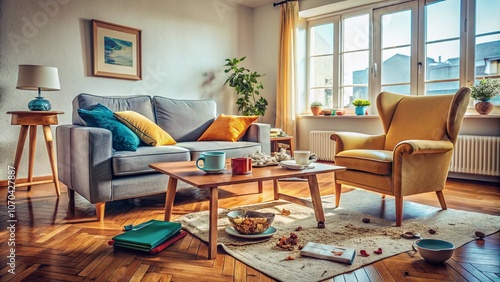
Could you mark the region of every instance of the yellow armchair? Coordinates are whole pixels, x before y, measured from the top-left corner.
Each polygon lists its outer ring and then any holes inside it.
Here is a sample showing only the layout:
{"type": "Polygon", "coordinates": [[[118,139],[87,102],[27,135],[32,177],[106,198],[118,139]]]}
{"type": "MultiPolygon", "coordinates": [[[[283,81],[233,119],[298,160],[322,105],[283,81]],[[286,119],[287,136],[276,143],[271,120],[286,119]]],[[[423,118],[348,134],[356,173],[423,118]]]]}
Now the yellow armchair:
{"type": "Polygon", "coordinates": [[[336,206],[340,205],[341,189],[341,183],[364,189],[395,197],[396,226],[401,226],[403,217],[403,196],[429,192],[436,192],[441,207],[446,211],[447,208],[443,193],[455,142],[470,98],[470,88],[463,87],[453,95],[419,96],[413,96],[382,92],[377,96],[376,104],[385,134],[377,135],[371,135],[349,132],[337,132],[331,135],[331,139],[336,141],[336,150],[335,161],[336,165],[345,166],[347,170],[335,173],[336,197],[336,206]]]}

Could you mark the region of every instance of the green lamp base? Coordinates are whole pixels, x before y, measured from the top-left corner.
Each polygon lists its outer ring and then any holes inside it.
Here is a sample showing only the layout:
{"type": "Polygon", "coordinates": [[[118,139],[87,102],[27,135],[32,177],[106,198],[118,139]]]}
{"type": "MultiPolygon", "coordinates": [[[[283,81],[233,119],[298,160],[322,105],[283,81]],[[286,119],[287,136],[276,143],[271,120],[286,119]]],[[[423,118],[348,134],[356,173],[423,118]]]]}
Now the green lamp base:
{"type": "Polygon", "coordinates": [[[39,96],[29,102],[28,106],[29,110],[34,111],[50,111],[51,109],[51,105],[49,101],[44,99],[44,98],[39,96]]]}

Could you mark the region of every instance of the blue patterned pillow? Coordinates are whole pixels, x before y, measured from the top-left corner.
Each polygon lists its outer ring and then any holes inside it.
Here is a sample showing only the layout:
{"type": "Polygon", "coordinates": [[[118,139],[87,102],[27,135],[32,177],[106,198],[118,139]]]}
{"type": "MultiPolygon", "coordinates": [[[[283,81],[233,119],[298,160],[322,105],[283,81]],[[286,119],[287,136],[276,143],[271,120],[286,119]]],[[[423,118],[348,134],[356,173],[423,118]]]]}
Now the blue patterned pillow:
{"type": "Polygon", "coordinates": [[[110,130],[112,134],[112,147],[118,151],[136,151],[140,141],[139,137],[131,130],[126,126],[116,119],[112,111],[101,104],[97,104],[92,110],[78,109],[79,116],[85,121],[88,126],[102,128],[110,130]]]}

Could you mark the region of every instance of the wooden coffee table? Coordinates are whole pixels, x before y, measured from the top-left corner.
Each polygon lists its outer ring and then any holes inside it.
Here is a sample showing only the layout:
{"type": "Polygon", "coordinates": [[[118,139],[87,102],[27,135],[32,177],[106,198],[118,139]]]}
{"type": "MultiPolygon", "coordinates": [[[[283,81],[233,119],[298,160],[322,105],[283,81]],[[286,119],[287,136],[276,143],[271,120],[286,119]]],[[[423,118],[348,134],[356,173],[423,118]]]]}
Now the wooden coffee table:
{"type": "Polygon", "coordinates": [[[218,187],[222,186],[253,182],[259,182],[259,192],[262,192],[262,181],[272,180],[274,185],[274,200],[281,199],[289,200],[293,197],[279,193],[279,185],[278,180],[283,178],[298,177],[308,179],[309,188],[316,219],[319,228],[324,228],[324,223],[325,219],[321,199],[317,178],[317,174],[326,173],[345,170],[345,167],[316,163],[313,168],[301,170],[293,170],[282,168],[279,166],[271,166],[259,168],[253,168],[252,174],[242,175],[232,175],[229,160],[227,160],[228,168],[224,173],[211,175],[199,170],[196,166],[194,161],[186,162],[170,162],[150,164],[150,167],[160,172],[170,176],[167,188],[165,208],[165,221],[170,221],[178,181],[180,180],[198,188],[205,188],[210,189],[209,216],[209,238],[208,259],[215,259],[217,252],[217,230],[218,208],[218,187]]]}

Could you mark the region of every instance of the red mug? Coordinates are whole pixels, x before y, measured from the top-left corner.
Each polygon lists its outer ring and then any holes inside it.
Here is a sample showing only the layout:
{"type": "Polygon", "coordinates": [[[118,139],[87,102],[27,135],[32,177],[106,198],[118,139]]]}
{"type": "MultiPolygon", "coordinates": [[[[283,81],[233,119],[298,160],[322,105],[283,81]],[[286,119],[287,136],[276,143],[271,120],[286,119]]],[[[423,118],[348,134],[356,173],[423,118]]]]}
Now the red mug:
{"type": "Polygon", "coordinates": [[[239,157],[241,158],[232,158],[231,160],[232,174],[239,174],[237,175],[246,174],[251,174],[252,172],[252,160],[253,159],[249,158],[239,157]]]}

